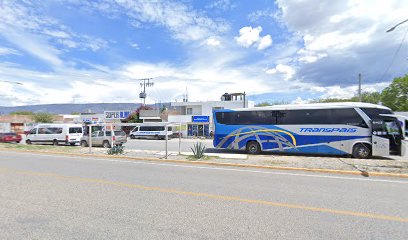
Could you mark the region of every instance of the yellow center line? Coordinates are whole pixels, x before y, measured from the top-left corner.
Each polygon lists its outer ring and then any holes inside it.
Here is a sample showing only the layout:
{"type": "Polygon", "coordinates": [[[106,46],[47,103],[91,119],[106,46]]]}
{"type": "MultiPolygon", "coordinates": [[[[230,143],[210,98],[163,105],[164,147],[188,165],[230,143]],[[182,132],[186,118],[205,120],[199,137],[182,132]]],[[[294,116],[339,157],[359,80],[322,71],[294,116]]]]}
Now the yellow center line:
{"type": "Polygon", "coordinates": [[[204,193],[185,191],[174,189],[156,187],[152,187],[129,183],[117,182],[100,179],[76,177],[77,176],[69,176],[52,173],[43,173],[39,172],[15,170],[8,168],[0,168],[0,173],[8,172],[23,175],[43,177],[49,177],[57,179],[87,183],[93,183],[137,189],[149,191],[155,191],[165,193],[170,193],[188,196],[201,197],[219,200],[232,201],[243,203],[247,203],[270,206],[304,210],[308,211],[317,212],[328,213],[336,215],[342,215],[376,219],[400,222],[408,222],[408,218],[404,218],[393,216],[369,213],[357,212],[344,210],[340,210],[316,207],[293,204],[260,200],[248,199],[238,197],[218,195],[204,193]]]}

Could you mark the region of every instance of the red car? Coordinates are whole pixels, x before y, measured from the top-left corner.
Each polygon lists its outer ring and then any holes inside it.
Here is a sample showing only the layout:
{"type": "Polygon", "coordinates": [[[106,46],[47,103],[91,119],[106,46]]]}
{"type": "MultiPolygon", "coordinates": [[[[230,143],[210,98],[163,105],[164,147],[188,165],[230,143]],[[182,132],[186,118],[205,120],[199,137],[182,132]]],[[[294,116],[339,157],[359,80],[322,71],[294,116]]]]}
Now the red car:
{"type": "Polygon", "coordinates": [[[21,135],[14,133],[0,133],[0,142],[14,142],[19,143],[22,139],[21,135]]]}

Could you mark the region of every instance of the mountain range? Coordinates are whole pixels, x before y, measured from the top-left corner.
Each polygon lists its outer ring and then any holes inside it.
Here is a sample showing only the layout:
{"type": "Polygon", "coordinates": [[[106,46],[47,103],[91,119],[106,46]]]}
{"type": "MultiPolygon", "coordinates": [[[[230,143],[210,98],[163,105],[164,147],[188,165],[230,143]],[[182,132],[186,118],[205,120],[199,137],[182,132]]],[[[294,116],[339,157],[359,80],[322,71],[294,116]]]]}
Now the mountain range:
{"type": "MultiPolygon", "coordinates": [[[[130,110],[132,111],[138,108],[142,104],[138,103],[90,103],[88,104],[52,104],[36,105],[16,106],[10,107],[0,106],[0,114],[8,114],[12,112],[21,111],[28,111],[36,113],[39,112],[45,112],[55,114],[61,114],[84,113],[102,113],[105,111],[126,110],[130,110]]],[[[147,105],[154,108],[161,108],[164,106],[169,107],[171,103],[163,103],[159,104],[147,105]]]]}

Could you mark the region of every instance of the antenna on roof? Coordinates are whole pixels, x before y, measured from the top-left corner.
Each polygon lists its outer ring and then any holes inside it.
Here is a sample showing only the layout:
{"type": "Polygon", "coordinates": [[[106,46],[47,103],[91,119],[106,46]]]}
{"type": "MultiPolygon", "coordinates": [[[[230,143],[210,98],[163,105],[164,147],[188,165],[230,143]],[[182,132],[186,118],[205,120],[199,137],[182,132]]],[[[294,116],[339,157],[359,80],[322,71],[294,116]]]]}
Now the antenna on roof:
{"type": "Polygon", "coordinates": [[[183,93],[183,102],[188,102],[188,90],[186,85],[186,91],[184,95],[183,93]]]}

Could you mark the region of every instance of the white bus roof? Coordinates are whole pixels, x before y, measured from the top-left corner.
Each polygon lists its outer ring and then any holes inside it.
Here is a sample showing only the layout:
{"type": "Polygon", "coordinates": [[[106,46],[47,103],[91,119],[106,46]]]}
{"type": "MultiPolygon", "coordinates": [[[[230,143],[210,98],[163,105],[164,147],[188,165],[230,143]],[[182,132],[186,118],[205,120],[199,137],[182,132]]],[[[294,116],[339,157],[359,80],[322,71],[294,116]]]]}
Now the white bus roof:
{"type": "Polygon", "coordinates": [[[39,123],[34,127],[65,127],[63,126],[72,127],[82,127],[82,124],[66,123],[39,123]]]}
{"type": "Polygon", "coordinates": [[[290,110],[311,109],[320,109],[341,108],[375,108],[382,109],[391,110],[390,108],[380,105],[368,103],[356,102],[337,102],[333,103],[319,103],[301,104],[297,104],[277,105],[261,107],[246,108],[234,109],[233,110],[245,111],[264,110],[290,110]]]}

